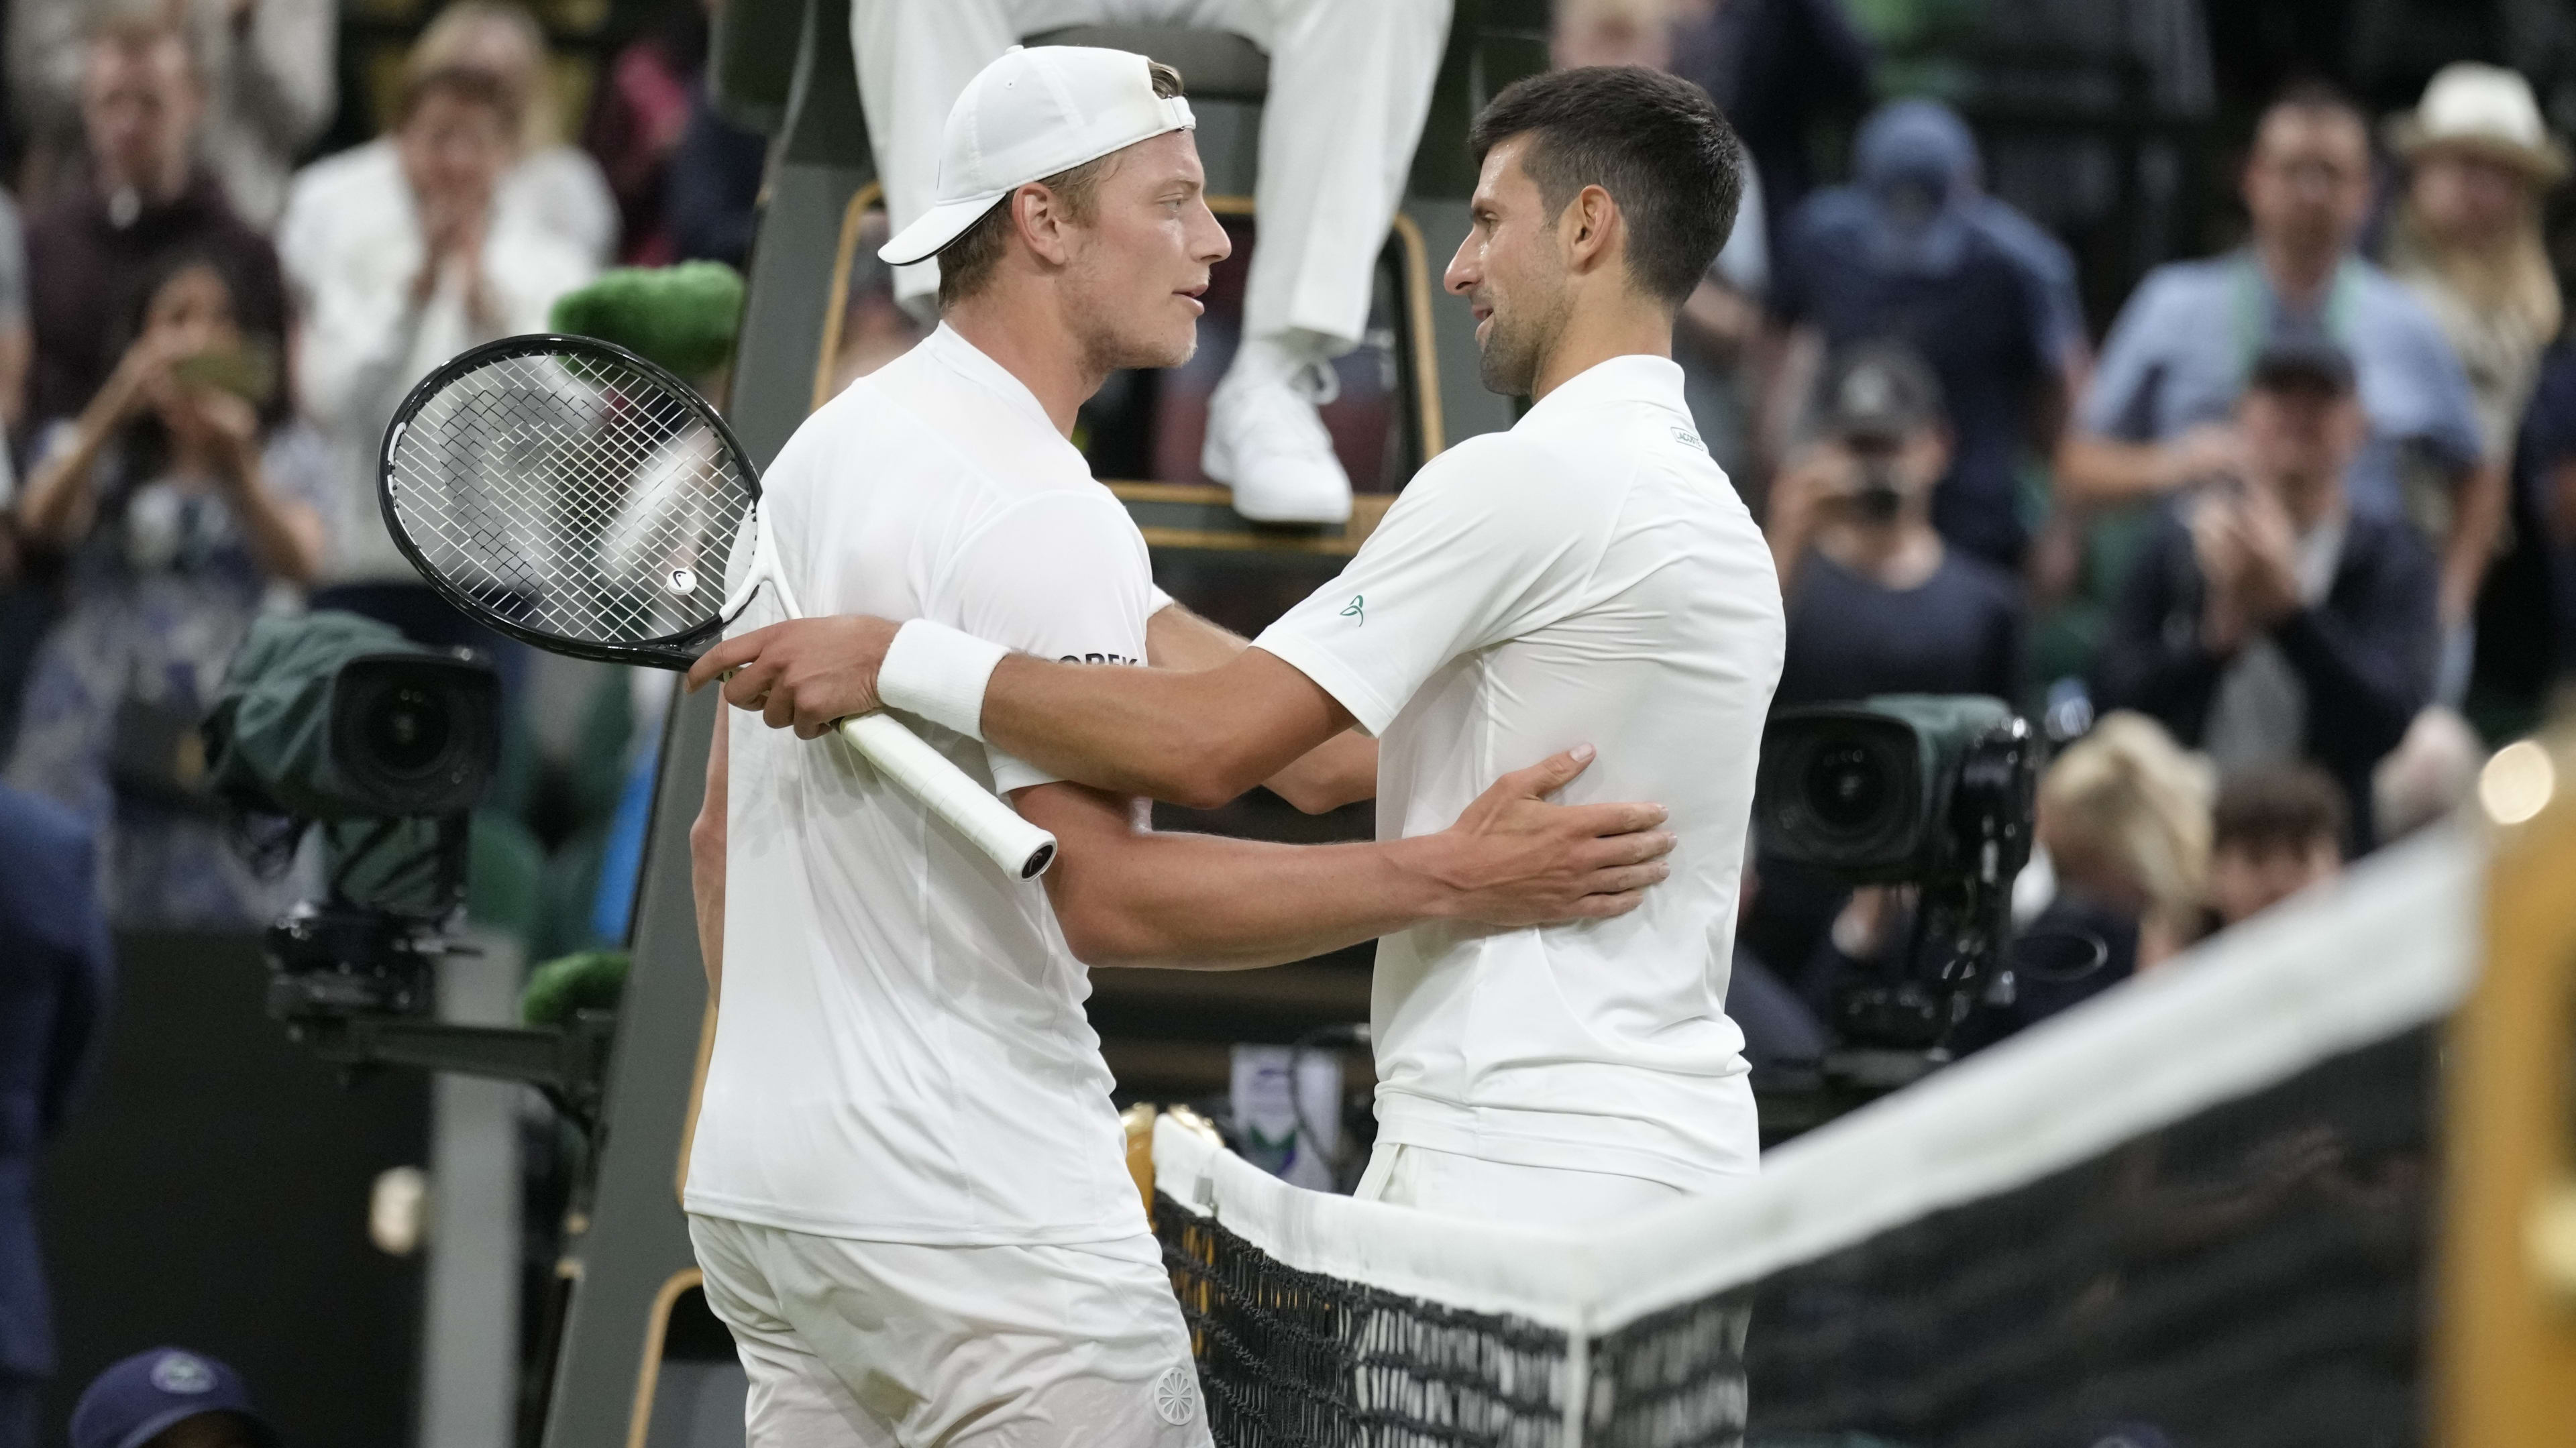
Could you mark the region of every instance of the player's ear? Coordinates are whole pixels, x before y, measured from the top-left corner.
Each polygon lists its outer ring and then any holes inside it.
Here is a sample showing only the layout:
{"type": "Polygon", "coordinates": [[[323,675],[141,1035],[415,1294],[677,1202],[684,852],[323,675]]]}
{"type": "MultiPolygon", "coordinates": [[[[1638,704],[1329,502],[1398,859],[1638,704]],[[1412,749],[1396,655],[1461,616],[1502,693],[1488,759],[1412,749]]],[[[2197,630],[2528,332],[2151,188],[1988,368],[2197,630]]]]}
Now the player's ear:
{"type": "Polygon", "coordinates": [[[1569,271],[1587,271],[1609,257],[1616,230],[1617,209],[1607,190],[1597,184],[1585,186],[1565,207],[1559,217],[1559,235],[1569,271]]]}
{"type": "Polygon", "coordinates": [[[1033,183],[1022,187],[1012,197],[1013,217],[1016,231],[1036,254],[1051,265],[1063,265],[1070,257],[1069,219],[1061,197],[1042,184],[1033,183]]]}

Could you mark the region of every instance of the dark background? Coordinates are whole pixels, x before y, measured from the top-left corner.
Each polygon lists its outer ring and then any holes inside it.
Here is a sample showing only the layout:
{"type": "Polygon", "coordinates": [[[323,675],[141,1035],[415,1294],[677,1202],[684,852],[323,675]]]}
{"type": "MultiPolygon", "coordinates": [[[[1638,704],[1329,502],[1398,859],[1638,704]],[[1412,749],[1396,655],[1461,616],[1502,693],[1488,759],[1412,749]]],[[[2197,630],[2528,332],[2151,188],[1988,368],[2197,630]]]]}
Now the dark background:
{"type": "Polygon", "coordinates": [[[380,1254],[366,1238],[370,1185],[384,1168],[426,1163],[428,1087],[420,1073],[385,1072],[350,1089],[263,1013],[268,973],[255,936],[128,935],[117,942],[119,975],[98,1076],[48,1157],[40,1183],[44,1246],[55,1295],[60,1364],[42,1421],[57,1433],[82,1386],[113,1360],[159,1345],[182,1345],[224,1358],[244,1374],[265,1414],[291,1445],[396,1445],[412,1438],[419,1263],[380,1254]]]}

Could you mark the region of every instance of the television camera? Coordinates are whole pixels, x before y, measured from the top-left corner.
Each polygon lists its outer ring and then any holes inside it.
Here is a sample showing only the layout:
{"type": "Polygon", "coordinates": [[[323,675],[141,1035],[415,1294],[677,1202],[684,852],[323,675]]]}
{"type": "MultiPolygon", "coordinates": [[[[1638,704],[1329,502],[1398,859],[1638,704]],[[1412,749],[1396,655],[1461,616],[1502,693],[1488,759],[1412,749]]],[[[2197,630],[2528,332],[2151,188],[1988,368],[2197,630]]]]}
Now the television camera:
{"type": "Polygon", "coordinates": [[[409,643],[391,628],[354,615],[323,611],[256,623],[201,728],[211,789],[270,853],[291,853],[310,831],[320,831],[325,883],[320,898],[299,903],[266,932],[269,1013],[320,1056],[353,1069],[396,1064],[518,1080],[539,1086],[578,1122],[595,1119],[613,1014],[577,1010],[561,1028],[463,1026],[433,1019],[437,960],[473,949],[461,938],[472,811],[496,775],[501,745],[499,680],[488,663],[467,651],[439,651],[409,643]]]}
{"type": "Polygon", "coordinates": [[[1977,696],[1889,695],[1853,704],[1781,710],[1765,729],[1753,818],[1770,856],[1820,869],[1848,884],[1912,886],[1912,930],[1893,978],[1852,982],[1839,989],[1829,1023],[1842,1043],[1821,1064],[1827,1092],[1866,1097],[1906,1084],[1949,1060],[1951,1035],[1981,1002],[2008,1003],[2013,991],[2011,889],[2032,845],[2038,750],[2030,726],[1999,700],[1977,696]]]}

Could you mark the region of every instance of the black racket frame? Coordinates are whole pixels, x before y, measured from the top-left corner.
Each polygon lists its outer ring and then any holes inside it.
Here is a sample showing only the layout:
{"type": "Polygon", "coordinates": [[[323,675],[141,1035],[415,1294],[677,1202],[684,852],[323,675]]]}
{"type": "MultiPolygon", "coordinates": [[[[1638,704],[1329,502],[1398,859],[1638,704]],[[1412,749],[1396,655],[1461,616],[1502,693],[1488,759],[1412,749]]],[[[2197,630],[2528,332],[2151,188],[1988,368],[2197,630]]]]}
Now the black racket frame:
{"type": "Polygon", "coordinates": [[[542,651],[610,663],[639,664],[684,672],[731,620],[723,614],[690,629],[629,644],[602,644],[568,638],[518,624],[432,568],[397,516],[391,483],[395,447],[421,409],[458,377],[496,361],[522,357],[572,358],[586,354],[614,362],[666,387],[710,430],[745,479],[754,518],[761,503],[760,473],[720,413],[697,389],[662,366],[612,342],[574,334],[532,333],[502,338],[472,347],[448,360],[413,387],[391,419],[378,456],[378,500],[384,522],[397,548],[428,585],[453,607],[480,624],[542,651]]]}

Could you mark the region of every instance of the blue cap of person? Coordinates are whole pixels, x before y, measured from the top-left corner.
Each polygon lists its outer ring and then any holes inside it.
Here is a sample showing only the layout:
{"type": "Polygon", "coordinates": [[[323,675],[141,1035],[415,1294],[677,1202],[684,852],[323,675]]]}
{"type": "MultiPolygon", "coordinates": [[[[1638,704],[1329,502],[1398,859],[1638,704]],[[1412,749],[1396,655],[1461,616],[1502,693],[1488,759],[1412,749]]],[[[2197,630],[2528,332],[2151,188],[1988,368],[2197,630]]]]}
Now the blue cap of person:
{"type": "Polygon", "coordinates": [[[246,1384],[230,1366],[208,1355],[165,1346],[131,1356],[109,1367],[87,1386],[76,1405],[70,1423],[70,1448],[137,1448],[184,1420],[210,1413],[228,1414],[247,1429],[252,1442],[274,1448],[277,1436],[253,1408],[246,1384]]]}

